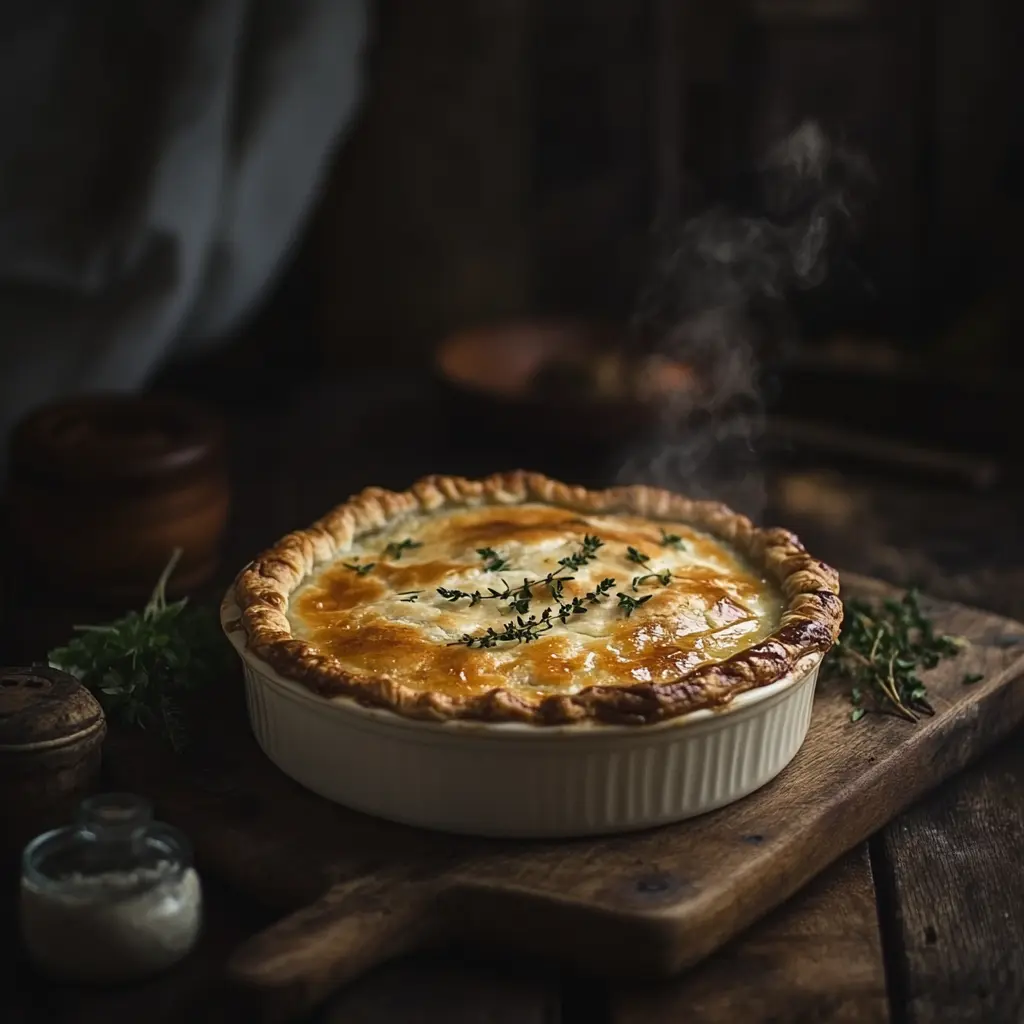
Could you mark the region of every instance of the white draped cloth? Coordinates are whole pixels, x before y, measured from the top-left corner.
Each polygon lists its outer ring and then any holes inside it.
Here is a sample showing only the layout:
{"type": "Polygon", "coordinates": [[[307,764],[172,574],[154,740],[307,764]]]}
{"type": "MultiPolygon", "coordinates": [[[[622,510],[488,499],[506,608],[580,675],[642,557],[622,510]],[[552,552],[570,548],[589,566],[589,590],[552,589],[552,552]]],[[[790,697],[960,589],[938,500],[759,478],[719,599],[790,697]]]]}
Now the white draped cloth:
{"type": "Polygon", "coordinates": [[[0,440],[23,412],[55,397],[82,391],[138,389],[170,356],[217,342],[254,308],[286,258],[313,204],[333,151],[355,114],[360,92],[367,0],[0,0],[0,440]]]}

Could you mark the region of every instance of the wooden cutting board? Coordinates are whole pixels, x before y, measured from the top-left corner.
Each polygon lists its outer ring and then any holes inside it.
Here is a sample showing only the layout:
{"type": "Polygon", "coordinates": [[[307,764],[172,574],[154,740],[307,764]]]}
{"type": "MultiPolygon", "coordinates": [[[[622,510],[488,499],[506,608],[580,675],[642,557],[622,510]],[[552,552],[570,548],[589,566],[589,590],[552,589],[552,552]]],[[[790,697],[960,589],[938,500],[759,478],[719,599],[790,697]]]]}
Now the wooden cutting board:
{"type": "MultiPolygon", "coordinates": [[[[846,688],[839,681],[821,680],[807,741],[792,764],[772,783],[739,803],[689,822],[619,837],[555,842],[476,840],[391,825],[336,806],[294,784],[263,755],[248,732],[239,685],[225,689],[225,704],[204,714],[196,753],[185,759],[159,752],[138,733],[112,735],[105,755],[109,783],[153,797],[161,817],[183,828],[194,842],[200,867],[288,916],[238,949],[229,964],[232,981],[254,990],[266,1019],[284,1020],[304,1012],[335,988],[386,959],[429,945],[455,940],[559,960],[604,976],[668,976],[700,960],[787,898],[840,855],[862,841],[933,786],[957,771],[1024,720],[1024,625],[976,609],[924,599],[923,606],[941,631],[967,637],[970,647],[925,677],[937,714],[914,725],[892,717],[871,716],[852,724],[846,688]],[[963,677],[976,672],[983,680],[966,686],[963,677]]],[[[844,595],[882,597],[893,592],[882,583],[844,575],[844,595]]]]}

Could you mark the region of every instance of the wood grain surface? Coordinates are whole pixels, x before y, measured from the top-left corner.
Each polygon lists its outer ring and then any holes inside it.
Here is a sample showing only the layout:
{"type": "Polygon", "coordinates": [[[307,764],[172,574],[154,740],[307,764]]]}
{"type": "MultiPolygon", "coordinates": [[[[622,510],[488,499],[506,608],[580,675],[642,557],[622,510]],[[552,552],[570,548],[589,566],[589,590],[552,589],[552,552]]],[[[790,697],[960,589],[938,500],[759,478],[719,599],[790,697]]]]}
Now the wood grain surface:
{"type": "MultiPolygon", "coordinates": [[[[1024,625],[961,606],[928,601],[926,609],[942,629],[973,641],[956,661],[943,664],[927,678],[938,714],[914,726],[888,718],[851,723],[845,694],[837,681],[822,681],[808,740],[791,766],[773,783],[736,805],[692,821],[637,835],[559,843],[513,843],[452,837],[390,825],[336,807],[298,787],[270,764],[250,737],[237,708],[214,727],[218,741],[188,765],[161,763],[136,736],[123,736],[109,747],[108,770],[125,784],[156,799],[161,813],[192,835],[202,866],[274,909],[299,911],[241,947],[232,960],[234,980],[260,993],[265,1016],[283,1020],[313,1006],[340,984],[409,949],[455,939],[485,947],[549,957],[593,973],[639,977],[671,974],[707,956],[796,892],[822,869],[864,840],[921,794],[958,770],[1024,718],[1024,625]],[[962,685],[967,672],[985,673],[982,683],[962,685]]],[[[846,592],[874,597],[889,592],[883,584],[845,576],[846,592]]]]}
{"type": "Polygon", "coordinates": [[[330,1003],[319,1018],[320,1024],[380,1024],[385,1021],[413,1024],[557,1024],[561,1015],[558,979],[519,969],[454,960],[447,957],[429,956],[386,965],[349,987],[330,1003]]]}
{"type": "Polygon", "coordinates": [[[988,1023],[1024,1021],[1024,974],[1020,968],[1024,938],[1024,821],[1018,808],[1008,803],[1006,794],[1024,789],[1024,743],[1017,739],[988,760],[985,771],[971,771],[954,781],[937,800],[913,808],[879,837],[885,867],[879,880],[882,897],[893,908],[892,939],[900,968],[893,972],[893,992],[909,1021],[930,1024],[945,1021],[988,1023]],[[989,956],[979,957],[979,950],[991,950],[989,956]]]}
{"type": "Polygon", "coordinates": [[[622,987],[611,995],[611,1024],[660,1024],[685,1020],[724,1024],[731,1021],[829,1021],[838,1024],[875,1024],[889,1020],[881,942],[867,845],[861,845],[812,882],[794,898],[682,978],[657,985],[622,987]]]}

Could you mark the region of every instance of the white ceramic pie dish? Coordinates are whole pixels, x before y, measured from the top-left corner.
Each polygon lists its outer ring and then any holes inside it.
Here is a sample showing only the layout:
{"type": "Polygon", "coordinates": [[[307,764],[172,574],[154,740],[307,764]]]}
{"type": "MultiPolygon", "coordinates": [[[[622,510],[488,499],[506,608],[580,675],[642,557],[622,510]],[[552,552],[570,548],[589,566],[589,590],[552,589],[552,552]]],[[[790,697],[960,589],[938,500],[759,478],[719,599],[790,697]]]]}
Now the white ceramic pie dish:
{"type": "Polygon", "coordinates": [[[776,683],[740,694],[723,710],[701,710],[657,724],[636,726],[584,724],[553,726],[459,720],[436,722],[413,720],[386,709],[366,707],[349,698],[326,699],[285,678],[248,650],[233,593],[228,591],[221,608],[222,627],[243,661],[249,719],[256,739],[267,756],[294,781],[328,799],[358,811],[405,824],[469,835],[532,838],[573,837],[633,831],[681,820],[730,804],[767,784],[789,764],[806,738],[822,654],[809,654],[794,671],[776,683]]]}

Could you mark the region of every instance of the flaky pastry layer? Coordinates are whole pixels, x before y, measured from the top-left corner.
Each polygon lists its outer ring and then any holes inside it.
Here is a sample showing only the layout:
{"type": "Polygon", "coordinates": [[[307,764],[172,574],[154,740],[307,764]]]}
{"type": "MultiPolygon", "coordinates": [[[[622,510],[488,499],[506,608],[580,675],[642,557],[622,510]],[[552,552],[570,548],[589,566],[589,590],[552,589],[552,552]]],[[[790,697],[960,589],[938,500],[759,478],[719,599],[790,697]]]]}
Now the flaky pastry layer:
{"type": "Polygon", "coordinates": [[[403,493],[369,487],[308,528],[288,535],[242,570],[233,590],[250,652],[324,698],[347,697],[418,719],[455,718],[559,724],[586,721],[640,725],[726,704],[737,694],[778,681],[807,659],[823,654],[835,642],[842,619],[837,572],[809,555],[794,535],[782,529],[761,529],[719,503],[693,501],[667,491],[643,486],[590,490],[522,471],[475,480],[430,476],[403,493]],[[535,587],[528,614],[578,598],[588,611],[558,619],[529,643],[503,642],[484,648],[463,642],[517,616],[503,611],[504,600],[444,600],[437,587],[487,594],[550,574],[568,576],[557,561],[577,549],[588,534],[603,540],[598,554],[572,572],[555,601],[549,587],[535,587]],[[480,548],[491,548],[506,564],[491,572],[480,548]],[[587,601],[602,578],[617,581],[599,600],[587,601]],[[623,594],[644,603],[627,615],[615,596],[623,594]]]}

